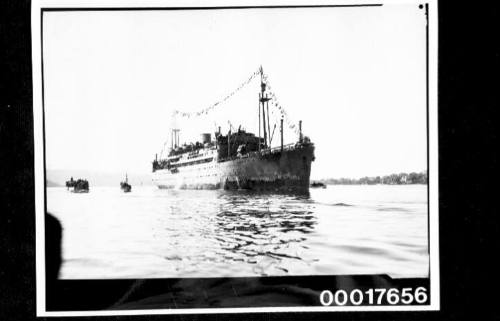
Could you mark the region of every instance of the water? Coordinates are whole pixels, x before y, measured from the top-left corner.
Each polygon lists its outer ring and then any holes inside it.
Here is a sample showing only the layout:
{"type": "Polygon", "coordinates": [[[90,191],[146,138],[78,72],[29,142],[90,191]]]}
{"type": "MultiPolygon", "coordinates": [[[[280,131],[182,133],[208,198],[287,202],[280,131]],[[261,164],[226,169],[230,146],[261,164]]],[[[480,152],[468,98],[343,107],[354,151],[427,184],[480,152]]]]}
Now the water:
{"type": "Polygon", "coordinates": [[[309,197],[302,196],[259,194],[240,191],[180,190],[160,190],[155,187],[142,187],[134,186],[131,193],[124,193],[117,187],[92,187],[89,194],[73,194],[62,188],[47,188],[47,210],[61,221],[63,228],[63,262],[59,277],[64,279],[119,278],[215,277],[350,274],[371,274],[386,273],[393,277],[428,277],[427,209],[426,186],[420,185],[396,186],[379,185],[375,186],[330,186],[326,189],[311,189],[309,197]]]}

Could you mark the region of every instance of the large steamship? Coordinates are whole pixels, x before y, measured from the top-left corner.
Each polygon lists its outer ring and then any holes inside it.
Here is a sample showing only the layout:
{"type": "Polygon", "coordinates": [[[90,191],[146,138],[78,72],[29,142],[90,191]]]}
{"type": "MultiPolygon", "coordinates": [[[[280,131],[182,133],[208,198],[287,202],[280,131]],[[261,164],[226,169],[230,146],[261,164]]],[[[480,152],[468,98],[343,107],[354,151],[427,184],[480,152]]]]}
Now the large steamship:
{"type": "Polygon", "coordinates": [[[185,145],[179,145],[179,129],[172,129],[171,146],[167,158],[160,159],[156,156],[152,164],[153,178],[153,183],[160,188],[201,189],[237,189],[285,191],[307,191],[309,186],[311,163],[314,159],[314,145],[307,136],[303,136],[301,120],[299,124],[299,134],[296,143],[283,145],[283,117],[280,121],[280,131],[281,145],[271,148],[271,143],[269,117],[269,103],[271,99],[266,92],[266,84],[262,76],[263,72],[261,67],[261,91],[259,95],[259,134],[255,135],[240,128],[233,132],[229,131],[226,135],[222,135],[220,127],[213,137],[210,133],[201,133],[201,141],[194,144],[185,145]],[[261,128],[263,133],[261,138],[261,128]]]}

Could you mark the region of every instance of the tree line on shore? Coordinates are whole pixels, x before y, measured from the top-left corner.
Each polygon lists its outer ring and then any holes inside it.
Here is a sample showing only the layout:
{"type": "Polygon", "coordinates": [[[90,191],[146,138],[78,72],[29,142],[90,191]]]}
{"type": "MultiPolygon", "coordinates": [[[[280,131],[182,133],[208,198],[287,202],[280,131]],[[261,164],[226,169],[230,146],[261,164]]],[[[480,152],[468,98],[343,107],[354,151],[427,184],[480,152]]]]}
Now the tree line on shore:
{"type": "Polygon", "coordinates": [[[319,181],[326,184],[335,185],[374,185],[378,184],[395,185],[422,184],[427,184],[428,180],[427,171],[423,172],[417,173],[416,172],[406,173],[392,174],[384,176],[368,177],[363,177],[358,179],[348,178],[333,178],[323,179],[319,181]]]}

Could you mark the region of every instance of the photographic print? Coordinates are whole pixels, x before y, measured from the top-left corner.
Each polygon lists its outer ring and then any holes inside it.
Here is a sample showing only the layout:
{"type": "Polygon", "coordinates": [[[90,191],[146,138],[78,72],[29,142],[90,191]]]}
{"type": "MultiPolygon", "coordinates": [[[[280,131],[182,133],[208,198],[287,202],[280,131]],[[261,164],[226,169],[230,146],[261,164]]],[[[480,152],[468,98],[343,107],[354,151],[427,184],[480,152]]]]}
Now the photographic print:
{"type": "Polygon", "coordinates": [[[438,210],[436,60],[437,11],[435,2],[367,3],[327,1],[315,3],[283,2],[201,2],[109,3],[65,3],[42,1],[33,5],[33,33],[37,227],[37,308],[39,316],[246,312],[252,311],[439,310],[438,210]]]}

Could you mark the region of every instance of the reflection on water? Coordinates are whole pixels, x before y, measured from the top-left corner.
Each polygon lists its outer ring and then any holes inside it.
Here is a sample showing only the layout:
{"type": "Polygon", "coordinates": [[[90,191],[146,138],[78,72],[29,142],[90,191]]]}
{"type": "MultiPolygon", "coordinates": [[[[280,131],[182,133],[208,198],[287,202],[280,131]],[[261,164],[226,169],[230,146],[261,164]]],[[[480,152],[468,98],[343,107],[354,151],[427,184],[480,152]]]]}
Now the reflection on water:
{"type": "Polygon", "coordinates": [[[221,202],[217,216],[216,239],[220,242],[221,254],[225,259],[236,261],[242,261],[257,265],[252,271],[260,275],[268,275],[265,271],[269,270],[271,266],[288,273],[287,268],[282,263],[288,260],[303,260],[291,251],[305,241],[307,234],[313,231],[316,220],[313,214],[313,206],[307,196],[290,196],[247,193],[225,193],[219,195],[221,202]],[[257,257],[266,258],[265,266],[258,265],[257,257]]]}
{"type": "Polygon", "coordinates": [[[403,186],[389,188],[385,186],[330,186],[326,189],[311,190],[310,195],[292,195],[255,193],[240,191],[205,191],[159,190],[153,187],[136,187],[132,193],[122,193],[116,188],[95,188],[88,194],[70,194],[63,188],[48,188],[47,209],[62,221],[63,228],[63,255],[62,278],[129,278],[250,276],[330,274],[364,274],[387,273],[393,276],[426,276],[428,271],[426,193],[425,186],[403,186]]]}

